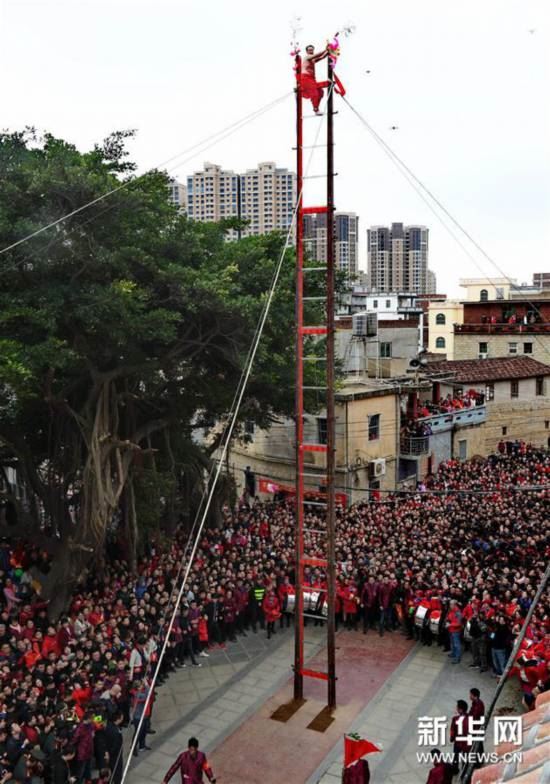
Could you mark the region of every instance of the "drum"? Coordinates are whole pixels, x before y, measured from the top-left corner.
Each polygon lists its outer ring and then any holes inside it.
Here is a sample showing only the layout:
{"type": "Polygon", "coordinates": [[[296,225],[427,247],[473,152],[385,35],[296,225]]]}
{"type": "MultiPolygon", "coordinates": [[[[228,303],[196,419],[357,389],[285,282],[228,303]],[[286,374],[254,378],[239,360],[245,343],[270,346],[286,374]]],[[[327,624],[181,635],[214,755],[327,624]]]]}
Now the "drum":
{"type": "Polygon", "coordinates": [[[416,611],[414,621],[415,625],[421,628],[424,624],[424,622],[427,618],[429,612],[428,608],[423,606],[419,606],[416,611]]]}
{"type": "Polygon", "coordinates": [[[441,619],[442,614],[440,610],[433,610],[430,615],[429,622],[430,630],[434,635],[438,635],[440,631],[441,619]]]}

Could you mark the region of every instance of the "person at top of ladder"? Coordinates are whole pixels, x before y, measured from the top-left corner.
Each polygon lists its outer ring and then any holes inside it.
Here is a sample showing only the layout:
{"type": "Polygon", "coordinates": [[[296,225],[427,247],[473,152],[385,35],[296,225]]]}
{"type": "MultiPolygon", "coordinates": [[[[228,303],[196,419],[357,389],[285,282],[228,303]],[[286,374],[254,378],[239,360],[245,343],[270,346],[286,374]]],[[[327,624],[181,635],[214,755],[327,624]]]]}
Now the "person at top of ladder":
{"type": "Polygon", "coordinates": [[[300,81],[303,97],[311,101],[315,113],[319,115],[319,106],[323,96],[323,88],[317,83],[315,75],[315,64],[328,56],[329,52],[328,45],[322,52],[316,53],[313,45],[306,46],[306,53],[303,57],[301,62],[300,81]]]}

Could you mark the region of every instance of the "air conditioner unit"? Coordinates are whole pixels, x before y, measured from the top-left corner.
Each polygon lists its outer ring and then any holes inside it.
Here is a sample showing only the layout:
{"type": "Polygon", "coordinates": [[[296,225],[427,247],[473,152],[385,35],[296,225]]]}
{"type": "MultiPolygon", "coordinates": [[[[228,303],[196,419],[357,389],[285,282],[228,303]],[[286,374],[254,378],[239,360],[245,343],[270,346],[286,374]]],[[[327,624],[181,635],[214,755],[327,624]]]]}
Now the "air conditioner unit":
{"type": "Polygon", "coordinates": [[[488,355],[488,353],[486,352],[480,352],[478,356],[479,359],[482,360],[487,359],[488,355]]]}
{"type": "Polygon", "coordinates": [[[363,337],[376,337],[378,333],[378,321],[376,313],[371,313],[364,312],[353,314],[352,319],[353,335],[363,337]]]}
{"type": "Polygon", "coordinates": [[[386,462],[385,458],[380,458],[370,461],[369,470],[371,477],[377,478],[385,475],[386,471],[386,462]]]}

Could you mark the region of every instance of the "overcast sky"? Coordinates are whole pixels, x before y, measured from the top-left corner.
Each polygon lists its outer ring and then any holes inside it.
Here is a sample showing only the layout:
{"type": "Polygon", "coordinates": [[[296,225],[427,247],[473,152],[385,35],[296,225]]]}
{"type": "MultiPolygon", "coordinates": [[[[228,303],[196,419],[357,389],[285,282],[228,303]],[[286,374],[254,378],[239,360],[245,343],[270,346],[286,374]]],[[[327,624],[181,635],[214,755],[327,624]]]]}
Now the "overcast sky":
{"type": "MultiPolygon", "coordinates": [[[[14,130],[29,124],[64,137],[84,149],[116,129],[136,128],[139,136],[130,149],[141,171],[165,161],[218,129],[293,89],[290,22],[295,15],[302,16],[301,42],[323,46],[329,36],[349,22],[356,26],[353,36],[344,40],[338,70],[352,103],[471,233],[508,276],[530,281],[533,271],[550,271],[550,114],[549,110],[550,14],[548,0],[358,0],[306,0],[302,2],[241,0],[1,0],[2,127],[14,130]]],[[[458,277],[500,274],[473,248],[479,269],[463,252],[343,104],[336,119],[337,209],[356,211],[360,217],[362,266],[366,266],[366,227],[398,221],[430,226],[430,266],[437,273],[439,291],[459,295],[458,277]]],[[[293,137],[294,107],[290,97],[272,112],[192,161],[175,165],[171,172],[182,179],[208,160],[239,171],[269,159],[294,169],[293,137]]],[[[320,154],[312,163],[312,174],[324,171],[320,154]]],[[[307,125],[311,134],[317,119],[307,125]]]]}

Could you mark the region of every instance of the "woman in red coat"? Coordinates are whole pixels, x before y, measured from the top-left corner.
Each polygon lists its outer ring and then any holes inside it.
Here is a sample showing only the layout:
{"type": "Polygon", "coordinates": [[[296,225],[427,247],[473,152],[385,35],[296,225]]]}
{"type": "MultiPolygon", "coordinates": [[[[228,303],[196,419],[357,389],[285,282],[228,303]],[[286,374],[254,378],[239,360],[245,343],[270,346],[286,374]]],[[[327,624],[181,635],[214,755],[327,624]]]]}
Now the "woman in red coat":
{"type": "Polygon", "coordinates": [[[271,635],[275,633],[275,622],[281,617],[280,602],[274,590],[270,588],[263,599],[262,606],[267,627],[267,638],[270,639],[271,635]]]}

